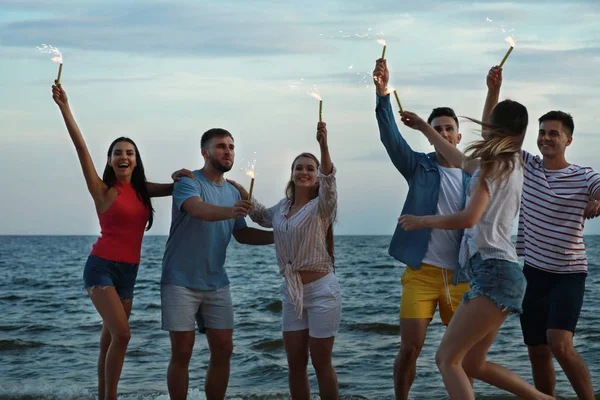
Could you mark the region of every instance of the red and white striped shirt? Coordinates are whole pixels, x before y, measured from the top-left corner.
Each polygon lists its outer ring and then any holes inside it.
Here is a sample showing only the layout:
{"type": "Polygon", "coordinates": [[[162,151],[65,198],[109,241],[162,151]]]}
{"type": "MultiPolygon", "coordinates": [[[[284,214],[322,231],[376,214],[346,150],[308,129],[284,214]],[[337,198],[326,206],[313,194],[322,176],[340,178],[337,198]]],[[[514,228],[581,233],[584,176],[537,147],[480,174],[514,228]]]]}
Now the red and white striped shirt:
{"type": "Polygon", "coordinates": [[[588,167],[582,167],[572,164],[561,170],[545,170],[542,159],[523,150],[524,168],[524,181],[517,241],[517,254],[524,257],[527,264],[546,271],[556,273],[578,273],[587,272],[587,258],[583,238],[584,219],[583,214],[586,205],[600,188],[600,174],[588,167]]]}
{"type": "Polygon", "coordinates": [[[333,260],[327,249],[326,237],[329,226],[334,222],[337,210],[337,193],[334,167],[330,175],[323,175],[319,168],[318,175],[319,189],[318,196],[305,205],[288,219],[287,215],[292,204],[290,200],[285,198],[276,205],[268,209],[253,198],[253,207],[248,214],[253,221],[264,227],[273,228],[276,254],[280,273],[284,278],[288,296],[294,305],[298,318],[301,319],[303,307],[303,287],[299,271],[333,272],[333,260]]]}

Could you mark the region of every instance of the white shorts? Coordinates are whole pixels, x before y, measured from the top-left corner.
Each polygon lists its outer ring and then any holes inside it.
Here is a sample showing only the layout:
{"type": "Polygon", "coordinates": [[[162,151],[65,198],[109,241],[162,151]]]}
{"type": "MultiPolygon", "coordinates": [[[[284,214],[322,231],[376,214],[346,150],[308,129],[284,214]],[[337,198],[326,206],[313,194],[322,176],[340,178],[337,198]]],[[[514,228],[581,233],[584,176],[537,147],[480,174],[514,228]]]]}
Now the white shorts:
{"type": "Polygon", "coordinates": [[[196,322],[200,332],[205,334],[205,329],[233,329],[234,325],[232,300],[228,286],[212,291],[204,291],[168,284],[161,284],[161,299],[162,329],[168,331],[194,331],[196,322]]]}
{"type": "Polygon", "coordinates": [[[339,328],[341,316],[341,295],[339,283],[335,274],[331,273],[319,279],[303,286],[303,310],[302,319],[298,319],[293,305],[290,301],[287,292],[285,282],[281,285],[282,299],[282,328],[284,332],[289,331],[309,330],[309,336],[315,338],[329,338],[337,335],[339,328]]]}

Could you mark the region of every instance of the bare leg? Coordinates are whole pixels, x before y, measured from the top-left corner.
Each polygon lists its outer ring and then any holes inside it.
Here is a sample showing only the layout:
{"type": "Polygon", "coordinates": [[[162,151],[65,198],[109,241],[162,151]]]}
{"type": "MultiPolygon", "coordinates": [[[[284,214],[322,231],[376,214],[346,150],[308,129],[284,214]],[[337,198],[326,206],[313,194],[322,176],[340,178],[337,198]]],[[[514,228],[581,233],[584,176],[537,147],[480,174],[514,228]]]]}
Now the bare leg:
{"type": "Polygon", "coordinates": [[[284,331],[283,334],[284,343],[287,356],[289,371],[288,377],[291,397],[294,400],[306,400],[310,399],[310,389],[307,369],[309,354],[309,340],[308,329],[299,331],[284,331]]]}
{"type": "Polygon", "coordinates": [[[171,357],[167,374],[167,382],[169,394],[171,400],[186,400],[188,391],[189,381],[188,369],[193,350],[195,339],[195,331],[174,332],[170,332],[171,346],[171,357]]]}
{"type": "Polygon", "coordinates": [[[573,333],[569,331],[556,329],[548,329],[547,334],[548,342],[553,354],[561,366],[577,395],[578,399],[585,400],[594,400],[594,396],[590,373],[583,359],[576,351],[573,344],[573,333]]]}
{"type": "Polygon", "coordinates": [[[319,395],[322,400],[338,400],[338,382],[336,373],[332,363],[332,353],[335,337],[332,337],[326,338],[317,338],[309,337],[309,344],[312,363],[315,370],[319,386],[319,395]]]}
{"type": "MultiPolygon", "coordinates": [[[[103,398],[99,398],[105,400],[117,400],[117,388],[123,365],[126,351],[130,338],[130,331],[128,321],[128,314],[125,309],[124,305],[113,286],[107,286],[107,287],[88,289],[88,294],[98,312],[103,320],[103,334],[106,327],[110,335],[110,339],[104,360],[104,372],[103,376],[99,376],[99,384],[102,379],[104,382],[104,389],[103,398]]],[[[105,335],[104,337],[104,345],[107,341],[105,335]]],[[[131,305],[129,305],[129,314],[131,310],[131,305]]],[[[99,357],[99,370],[101,361],[99,357]]]]}
{"type": "Polygon", "coordinates": [[[401,339],[400,348],[394,362],[394,382],[395,396],[397,400],[407,400],[410,389],[416,377],[416,363],[422,349],[426,336],[426,330],[432,319],[400,318],[400,335],[401,339]]]}
{"type": "Polygon", "coordinates": [[[220,400],[224,399],[228,385],[230,370],[230,361],[233,351],[232,329],[207,329],[206,333],[210,350],[210,360],[205,383],[205,393],[208,400],[220,400]]]}
{"type": "MultiPolygon", "coordinates": [[[[98,359],[98,399],[103,400],[105,396],[105,379],[106,357],[111,341],[111,336],[110,332],[107,327],[103,322],[100,340],[100,351],[98,359]]],[[[121,299],[121,302],[125,311],[128,320],[131,314],[132,306],[132,299],[125,300],[121,299]]]]}
{"type": "Polygon", "coordinates": [[[555,374],[552,351],[548,345],[540,345],[538,346],[528,346],[528,351],[529,357],[532,367],[532,374],[535,386],[539,390],[544,393],[555,397],[555,374]]]}
{"type": "Polygon", "coordinates": [[[460,305],[451,321],[436,355],[436,361],[451,399],[474,400],[475,396],[465,368],[468,370],[468,374],[526,399],[552,399],[552,397],[543,394],[512,372],[496,364],[490,363],[485,360],[487,352],[493,341],[500,327],[509,314],[502,311],[487,297],[481,296],[460,305]]]}

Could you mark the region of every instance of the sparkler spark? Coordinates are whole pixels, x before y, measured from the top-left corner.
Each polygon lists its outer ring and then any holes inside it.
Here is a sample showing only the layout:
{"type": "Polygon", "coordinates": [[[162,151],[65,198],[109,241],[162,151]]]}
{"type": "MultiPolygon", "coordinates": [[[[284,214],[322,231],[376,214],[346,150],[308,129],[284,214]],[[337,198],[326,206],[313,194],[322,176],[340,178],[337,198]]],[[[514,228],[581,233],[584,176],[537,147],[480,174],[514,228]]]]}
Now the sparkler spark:
{"type": "Polygon", "coordinates": [[[55,47],[50,45],[44,44],[40,45],[42,46],[37,46],[35,47],[43,53],[48,54],[54,56],[50,59],[54,62],[62,63],[63,61],[63,57],[61,52],[55,47]]]}

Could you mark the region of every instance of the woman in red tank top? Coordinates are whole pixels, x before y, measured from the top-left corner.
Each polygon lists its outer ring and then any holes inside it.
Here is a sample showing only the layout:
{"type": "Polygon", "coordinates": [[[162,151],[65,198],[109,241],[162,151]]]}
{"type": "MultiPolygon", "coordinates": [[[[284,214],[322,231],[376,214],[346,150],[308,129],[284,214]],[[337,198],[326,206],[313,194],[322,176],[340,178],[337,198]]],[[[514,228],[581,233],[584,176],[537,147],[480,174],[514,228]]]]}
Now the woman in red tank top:
{"type": "MultiPolygon", "coordinates": [[[[100,352],[98,362],[98,400],[112,400],[117,398],[117,388],[130,335],[128,320],[132,309],[133,289],[136,280],[144,231],[151,228],[153,221],[153,209],[150,197],[167,196],[172,194],[173,184],[157,184],[147,182],[141,158],[136,145],[131,139],[120,137],[113,141],[108,150],[107,160],[102,179],[98,175],[82,135],[71,112],[66,93],[59,84],[52,87],[53,97],[62,114],[70,136],[75,146],[88,189],[94,201],[101,228],[101,235],[93,247],[84,269],[84,287],[103,321],[100,342],[100,352]]],[[[189,170],[180,170],[171,175],[175,181],[184,175],[194,177],[189,170]]]]}

